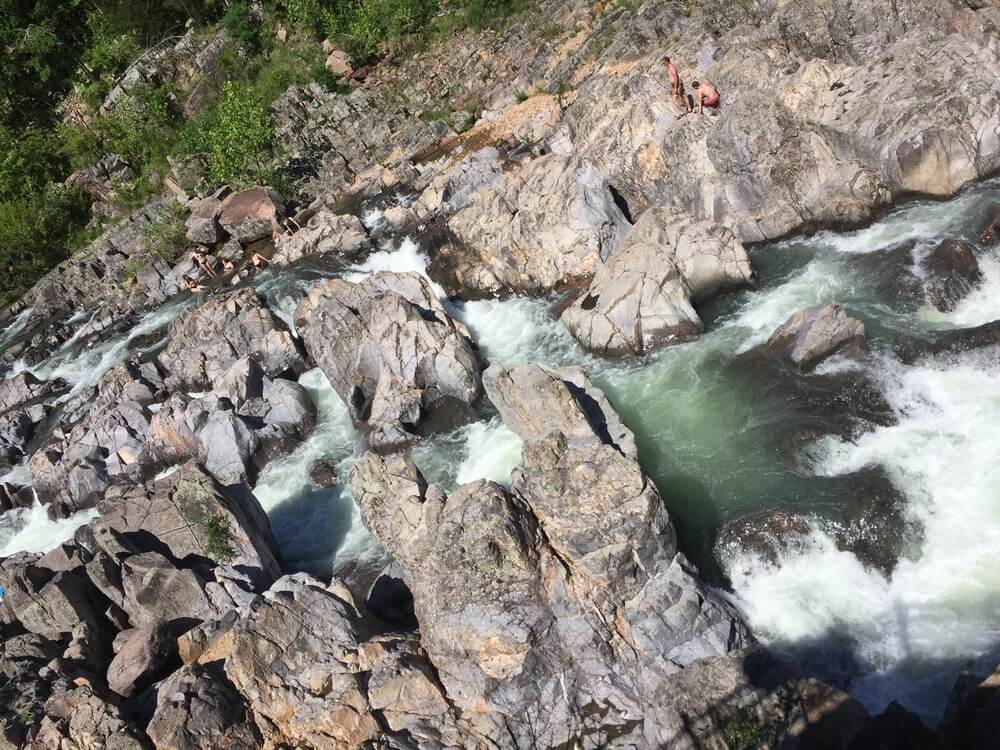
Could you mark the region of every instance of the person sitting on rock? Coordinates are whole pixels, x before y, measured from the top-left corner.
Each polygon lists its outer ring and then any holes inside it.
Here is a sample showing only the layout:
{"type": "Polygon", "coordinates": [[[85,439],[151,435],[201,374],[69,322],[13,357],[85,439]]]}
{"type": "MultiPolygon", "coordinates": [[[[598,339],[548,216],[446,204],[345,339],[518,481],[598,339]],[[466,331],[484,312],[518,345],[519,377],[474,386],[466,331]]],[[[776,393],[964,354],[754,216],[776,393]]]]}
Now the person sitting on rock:
{"type": "Polygon", "coordinates": [[[692,86],[695,105],[698,107],[699,114],[703,114],[703,108],[706,106],[719,110],[721,101],[719,92],[711,82],[706,80],[698,81],[696,80],[692,82],[692,86]]]}
{"type": "Polygon", "coordinates": [[[672,96],[675,107],[681,111],[681,118],[692,111],[688,102],[688,98],[685,94],[684,86],[677,69],[671,61],[670,56],[663,56],[663,62],[666,68],[667,76],[672,88],[672,96]]]}
{"type": "Polygon", "coordinates": [[[193,252],[191,258],[208,278],[215,277],[216,273],[208,262],[204,254],[200,252],[193,252]]]}
{"type": "Polygon", "coordinates": [[[258,272],[269,265],[269,260],[259,253],[255,252],[250,256],[250,262],[258,272]]]}

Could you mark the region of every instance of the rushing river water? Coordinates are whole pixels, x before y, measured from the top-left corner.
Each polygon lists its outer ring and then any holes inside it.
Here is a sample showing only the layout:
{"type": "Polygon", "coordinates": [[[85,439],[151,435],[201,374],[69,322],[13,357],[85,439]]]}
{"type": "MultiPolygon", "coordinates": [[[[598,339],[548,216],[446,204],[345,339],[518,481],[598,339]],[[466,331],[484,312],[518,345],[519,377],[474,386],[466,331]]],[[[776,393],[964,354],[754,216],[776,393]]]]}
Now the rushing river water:
{"type": "MultiPolygon", "coordinates": [[[[970,238],[989,206],[1000,201],[1000,182],[982,184],[945,203],[908,203],[865,230],[792,239],[757,248],[752,255],[760,288],[726,296],[702,310],[708,334],[638,361],[603,361],[585,353],[550,314],[551,300],[482,301],[448,305],[453,315],[466,323],[487,360],[511,366],[528,360],[551,366],[582,364],[602,388],[636,434],[643,466],[659,486],[686,551],[712,582],[726,584],[759,638],[824,678],[846,687],[875,711],[894,698],[936,723],[956,674],[980,658],[996,662],[1000,631],[1000,568],[994,562],[1000,541],[1000,357],[995,349],[904,366],[892,353],[894,345],[913,336],[1000,319],[1000,254],[995,248],[978,253],[985,281],[948,315],[887,297],[869,263],[860,262],[913,239],[917,256],[942,238],[970,238]],[[866,364],[892,409],[896,423],[886,427],[834,431],[781,390],[732,366],[738,354],[761,342],[796,309],[834,301],[865,322],[873,354],[866,364]],[[923,531],[889,577],[864,566],[851,554],[838,549],[824,520],[847,499],[835,478],[877,465],[907,499],[906,513],[923,531]],[[772,561],[741,553],[717,560],[713,540],[722,523],[751,511],[773,508],[790,509],[816,519],[810,538],[772,561]],[[813,434],[804,462],[788,460],[788,435],[813,434]]],[[[345,482],[362,440],[321,371],[302,376],[320,412],[316,430],[295,452],[267,467],[256,486],[288,565],[322,574],[361,562],[378,564],[382,554],[363,527],[345,482]],[[309,481],[308,470],[319,457],[335,464],[341,484],[319,489],[309,481]]],[[[448,488],[481,477],[505,483],[520,458],[520,441],[484,404],[481,421],[421,444],[412,455],[428,478],[448,488]]],[[[292,271],[266,271],[254,283],[289,326],[296,301],[311,282],[334,275],[355,279],[377,270],[425,271],[417,237],[374,254],[361,266],[346,268],[329,259],[311,259],[292,271]]],[[[33,371],[41,377],[61,376],[83,389],[126,355],[130,339],[162,327],[191,303],[179,300],[147,316],[131,334],[80,353],[70,343],[33,371]]],[[[54,524],[37,508],[0,516],[0,554],[50,547],[66,538],[85,516],[54,524]]],[[[820,369],[856,366],[834,360],[820,369]]],[[[17,331],[0,333],[0,343],[7,344],[17,331]]]]}

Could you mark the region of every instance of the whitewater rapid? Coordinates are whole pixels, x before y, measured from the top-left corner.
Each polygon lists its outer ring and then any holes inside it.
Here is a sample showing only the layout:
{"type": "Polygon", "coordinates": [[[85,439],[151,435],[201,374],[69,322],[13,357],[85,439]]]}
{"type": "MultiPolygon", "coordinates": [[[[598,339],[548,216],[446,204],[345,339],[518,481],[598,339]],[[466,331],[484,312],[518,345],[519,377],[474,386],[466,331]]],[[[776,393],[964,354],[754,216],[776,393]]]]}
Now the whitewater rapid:
{"type": "MultiPolygon", "coordinates": [[[[1000,635],[1000,575],[992,561],[1000,539],[1000,361],[995,350],[904,365],[892,354],[893,345],[915,335],[1000,320],[1000,259],[996,248],[978,253],[984,282],[949,314],[887,298],[859,261],[912,240],[916,258],[945,238],[968,239],[987,206],[1000,200],[1000,183],[985,183],[949,201],[908,203],[864,230],[791,239],[754,250],[760,288],[725,296],[701,310],[709,331],[702,337],[636,361],[605,361],[585,353],[552,315],[550,298],[452,302],[434,285],[450,313],[467,326],[486,360],[510,367],[529,360],[547,366],[580,365],[588,371],[635,433],[643,466],[660,488],[685,551],[713,582],[730,584],[730,595],[760,639],[813,673],[848,689],[876,712],[895,699],[936,723],[956,674],[967,667],[995,666],[1000,635]],[[729,368],[736,355],[761,342],[796,309],[834,301],[865,322],[875,356],[866,364],[896,416],[895,424],[839,437],[825,434],[808,446],[805,465],[790,466],[781,454],[782,437],[815,425],[786,394],[764,388],[729,368]],[[847,498],[820,487],[822,480],[880,466],[907,501],[906,514],[924,530],[888,578],[837,548],[823,513],[847,498]],[[712,543],[724,522],[755,510],[785,508],[815,519],[808,541],[773,561],[744,553],[717,559],[712,543]]],[[[350,494],[348,475],[364,444],[345,407],[320,371],[312,370],[300,379],[317,405],[317,428],[293,453],[268,465],[255,486],[288,566],[322,575],[385,564],[384,554],[365,529],[350,494]],[[318,459],[325,459],[338,476],[332,487],[316,486],[308,474],[318,459]]],[[[448,489],[482,477],[506,485],[521,456],[521,442],[485,403],[478,421],[421,443],[411,455],[428,479],[448,489]]],[[[362,263],[348,268],[324,258],[308,258],[293,270],[268,269],[253,284],[294,332],[294,306],[311,285],[335,275],[355,281],[377,271],[428,272],[417,237],[384,243],[362,263]]],[[[134,338],[161,328],[194,301],[185,299],[148,314],[133,331],[81,352],[72,341],[32,371],[41,378],[66,378],[79,393],[125,356],[134,338]]],[[[53,524],[37,507],[0,516],[2,553],[55,546],[89,515],[53,524]]],[[[371,230],[379,226],[382,209],[370,209],[363,218],[371,230]]],[[[821,371],[853,366],[833,359],[821,371]]]]}

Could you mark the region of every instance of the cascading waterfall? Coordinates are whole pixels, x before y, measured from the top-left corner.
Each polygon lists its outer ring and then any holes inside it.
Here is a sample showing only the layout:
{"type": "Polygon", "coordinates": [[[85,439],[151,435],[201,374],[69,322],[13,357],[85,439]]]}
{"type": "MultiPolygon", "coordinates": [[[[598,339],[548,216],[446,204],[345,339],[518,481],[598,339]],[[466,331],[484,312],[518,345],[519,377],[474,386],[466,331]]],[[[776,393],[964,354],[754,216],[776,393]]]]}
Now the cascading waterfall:
{"type": "MultiPolygon", "coordinates": [[[[978,253],[984,282],[948,314],[887,298],[860,260],[913,240],[917,256],[945,238],[970,239],[986,207],[1000,200],[1000,183],[984,183],[949,201],[906,204],[864,230],[789,239],[754,251],[761,288],[725,296],[701,310],[709,331],[702,337],[639,360],[606,361],[586,354],[550,313],[551,300],[508,299],[445,304],[468,327],[486,359],[509,367],[528,360],[551,366],[580,365],[589,371],[636,434],[644,467],[660,488],[686,552],[713,581],[729,580],[733,598],[761,639],[823,677],[845,686],[875,711],[894,698],[936,722],[956,673],[999,643],[1000,577],[991,563],[1000,538],[1000,362],[994,350],[903,365],[891,353],[893,344],[928,331],[974,325],[1000,318],[1000,259],[995,248],[978,253]],[[863,365],[831,361],[822,369],[862,365],[870,370],[897,418],[895,424],[839,437],[828,435],[809,444],[804,465],[791,466],[781,449],[783,437],[814,425],[785,393],[748,378],[734,363],[738,354],[761,342],[796,309],[834,301],[865,322],[875,354],[863,365]],[[846,499],[822,482],[867,467],[882,467],[908,501],[907,513],[923,527],[923,535],[889,576],[863,566],[853,554],[838,549],[822,514],[846,499]],[[716,561],[712,546],[717,529],[729,518],[777,506],[817,519],[807,542],[769,561],[744,552],[716,561]]],[[[256,486],[288,565],[322,574],[360,562],[376,566],[382,554],[362,525],[347,484],[350,468],[363,446],[345,407],[317,369],[301,377],[319,407],[316,431],[295,451],[266,468],[256,486]],[[335,466],[338,484],[318,489],[309,479],[310,467],[322,457],[335,466]]],[[[412,455],[429,479],[447,487],[481,478],[506,483],[520,457],[521,443],[485,405],[480,421],[421,443],[412,455]]],[[[296,303],[309,285],[338,274],[353,281],[376,271],[427,271],[416,240],[383,246],[362,264],[346,269],[329,260],[309,257],[294,269],[269,269],[253,283],[290,326],[296,303]]],[[[87,352],[60,351],[34,371],[41,377],[64,377],[82,389],[124,356],[129,338],[160,326],[181,310],[154,311],[130,336],[112,339],[87,352]]],[[[24,521],[31,511],[15,511],[19,533],[0,537],[6,553],[34,544],[40,528],[24,521]]],[[[364,217],[370,229],[378,225],[381,211],[364,217]]],[[[46,528],[54,545],[64,526],[46,528]]]]}

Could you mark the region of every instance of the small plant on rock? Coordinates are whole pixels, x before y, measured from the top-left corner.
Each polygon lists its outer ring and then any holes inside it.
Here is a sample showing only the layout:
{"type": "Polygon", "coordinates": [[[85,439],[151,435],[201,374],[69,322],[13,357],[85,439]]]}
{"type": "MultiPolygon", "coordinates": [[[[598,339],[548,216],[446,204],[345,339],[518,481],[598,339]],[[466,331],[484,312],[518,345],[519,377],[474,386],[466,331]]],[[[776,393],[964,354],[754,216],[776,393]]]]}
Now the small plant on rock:
{"type": "Polygon", "coordinates": [[[232,543],[231,531],[228,517],[221,512],[208,517],[202,521],[202,527],[204,534],[204,542],[205,550],[208,556],[220,563],[225,564],[231,562],[235,555],[232,543]]]}

